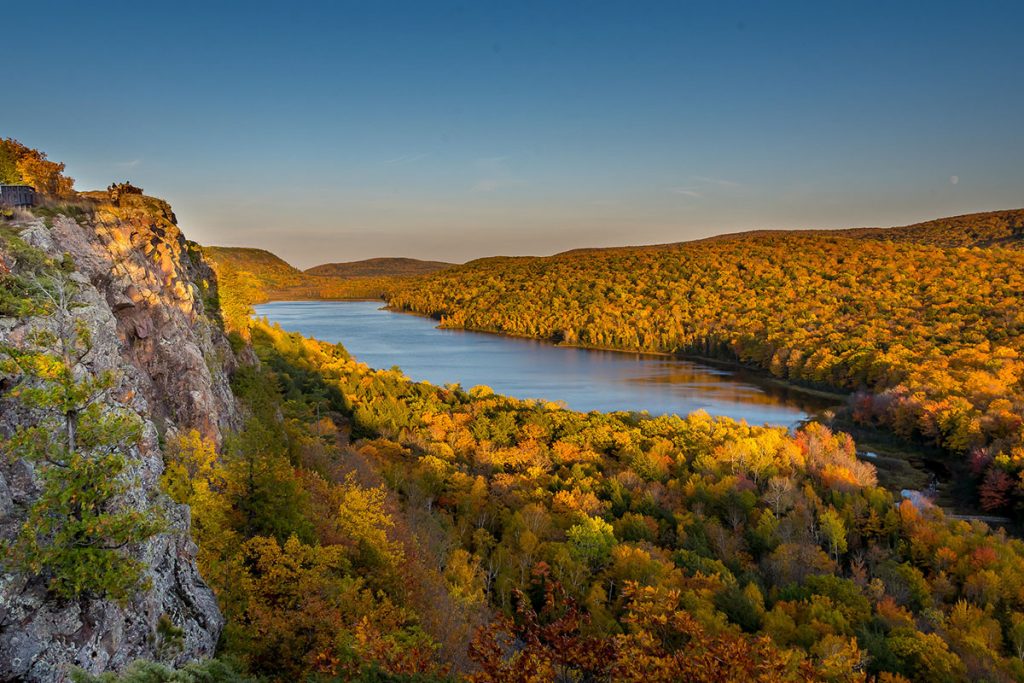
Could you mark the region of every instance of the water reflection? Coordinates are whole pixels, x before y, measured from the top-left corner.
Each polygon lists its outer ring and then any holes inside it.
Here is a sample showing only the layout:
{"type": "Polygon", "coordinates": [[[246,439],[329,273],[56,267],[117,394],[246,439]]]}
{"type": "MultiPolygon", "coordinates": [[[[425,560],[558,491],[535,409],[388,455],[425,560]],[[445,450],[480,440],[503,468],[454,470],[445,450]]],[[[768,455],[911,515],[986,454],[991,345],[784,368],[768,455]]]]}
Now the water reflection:
{"type": "Polygon", "coordinates": [[[687,414],[700,408],[713,415],[725,415],[757,424],[766,423],[792,426],[831,402],[769,382],[749,372],[667,357],[557,347],[545,342],[454,330],[439,330],[431,319],[381,310],[379,302],[276,302],[257,306],[257,313],[281,324],[282,328],[332,342],[342,342],[357,359],[379,369],[398,366],[412,379],[437,384],[460,383],[465,389],[482,383],[505,395],[564,402],[570,408],[586,411],[645,410],[653,414],[687,414]]]}

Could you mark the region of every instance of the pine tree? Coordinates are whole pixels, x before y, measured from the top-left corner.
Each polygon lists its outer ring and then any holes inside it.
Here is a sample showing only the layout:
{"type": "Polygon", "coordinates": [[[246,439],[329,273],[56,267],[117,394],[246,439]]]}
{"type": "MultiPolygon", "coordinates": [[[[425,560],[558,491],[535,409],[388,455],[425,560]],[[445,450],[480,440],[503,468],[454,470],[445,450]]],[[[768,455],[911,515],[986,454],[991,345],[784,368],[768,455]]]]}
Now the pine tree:
{"type": "Polygon", "coordinates": [[[142,584],[143,563],[127,554],[125,550],[157,533],[163,525],[159,512],[155,507],[131,508],[124,499],[131,486],[133,450],[141,438],[141,422],[136,414],[109,404],[107,398],[117,379],[112,372],[93,374],[83,361],[94,345],[86,323],[74,314],[78,306],[75,284],[61,274],[34,282],[46,306],[53,326],[32,332],[24,345],[0,347],[0,371],[17,382],[7,395],[27,409],[32,421],[17,428],[10,438],[0,441],[0,449],[9,457],[23,459],[33,464],[41,490],[16,538],[3,548],[4,564],[19,572],[47,578],[50,591],[68,599],[88,594],[126,601],[142,584]]]}

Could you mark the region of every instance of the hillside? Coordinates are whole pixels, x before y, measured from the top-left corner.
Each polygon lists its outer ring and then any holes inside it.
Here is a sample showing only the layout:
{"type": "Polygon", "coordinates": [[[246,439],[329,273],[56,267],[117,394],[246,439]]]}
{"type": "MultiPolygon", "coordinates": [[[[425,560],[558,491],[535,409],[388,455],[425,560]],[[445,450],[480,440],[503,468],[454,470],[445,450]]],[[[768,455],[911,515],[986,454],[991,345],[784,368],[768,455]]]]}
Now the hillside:
{"type": "MultiPolygon", "coordinates": [[[[280,300],[343,299],[381,299],[386,291],[396,286],[402,276],[390,276],[366,274],[345,276],[316,275],[301,271],[266,250],[252,248],[211,246],[203,247],[204,253],[218,272],[220,279],[233,281],[233,291],[245,292],[245,304],[232,301],[224,302],[227,309],[226,315],[244,318],[248,313],[248,304],[280,300]]],[[[375,267],[367,266],[361,269],[369,274],[375,267]]]]}
{"type": "Polygon", "coordinates": [[[901,227],[883,228],[866,228],[837,231],[833,234],[852,237],[924,244],[942,247],[1001,247],[1017,249],[1024,249],[1024,209],[978,213],[939,219],[901,227]]]}
{"type": "Polygon", "coordinates": [[[412,287],[397,288],[389,297],[391,307],[440,317],[445,326],[529,336],[584,346],[715,356],[757,366],[782,379],[861,392],[853,411],[858,420],[887,427],[906,437],[929,440],[970,461],[978,474],[982,505],[991,510],[1009,510],[1024,502],[1024,492],[1009,483],[1021,467],[1013,453],[1024,447],[1024,361],[1024,302],[1024,254],[1018,249],[978,248],[967,252],[930,244],[1003,240],[1022,213],[1018,211],[976,215],[881,231],[759,232],[663,246],[576,251],[545,258],[481,260],[436,274],[412,287]]]}
{"type": "Polygon", "coordinates": [[[320,276],[332,276],[344,278],[373,277],[404,277],[430,274],[455,265],[450,263],[435,261],[427,261],[409,258],[374,258],[360,261],[322,264],[308,269],[304,273],[320,276]]]}
{"type": "Polygon", "coordinates": [[[203,248],[206,255],[222,267],[251,273],[258,277],[262,285],[270,291],[278,291],[302,285],[308,281],[303,273],[277,256],[266,250],[254,248],[209,246],[203,248]]]}
{"type": "MultiPolygon", "coordinates": [[[[499,613],[496,623],[478,632],[469,651],[476,668],[471,681],[570,680],[655,682],[728,680],[771,681],[863,681],[883,673],[888,681],[1016,680],[1024,671],[1007,643],[1024,630],[1024,603],[1011,587],[1024,572],[1024,545],[979,525],[948,521],[937,508],[920,510],[876,485],[874,467],[857,459],[854,441],[814,423],[793,434],[705,416],[646,418],[632,414],[573,413],[558,406],[497,396],[484,386],[465,391],[409,382],[398,370],[370,371],[339,348],[259,323],[247,325],[256,352],[278,371],[288,395],[322,395],[337,387],[337,409],[349,415],[355,450],[406,501],[405,514],[428,522],[418,533],[448,558],[445,573],[455,604],[486,604],[499,613]],[[1009,627],[1000,628],[994,609],[1007,610],[1009,627]]],[[[481,268],[527,261],[499,259],[476,263],[481,268]]]]}
{"type": "MultiPolygon", "coordinates": [[[[660,249],[691,244],[753,239],[762,237],[788,235],[834,236],[855,239],[863,239],[910,243],[949,248],[964,247],[998,247],[1016,249],[1024,248],[1024,209],[1007,210],[977,213],[936,219],[906,226],[811,230],[759,230],[722,234],[695,241],[635,248],[640,249],[660,249]]],[[[575,250],[567,253],[580,253],[593,250],[575,250]]]]}

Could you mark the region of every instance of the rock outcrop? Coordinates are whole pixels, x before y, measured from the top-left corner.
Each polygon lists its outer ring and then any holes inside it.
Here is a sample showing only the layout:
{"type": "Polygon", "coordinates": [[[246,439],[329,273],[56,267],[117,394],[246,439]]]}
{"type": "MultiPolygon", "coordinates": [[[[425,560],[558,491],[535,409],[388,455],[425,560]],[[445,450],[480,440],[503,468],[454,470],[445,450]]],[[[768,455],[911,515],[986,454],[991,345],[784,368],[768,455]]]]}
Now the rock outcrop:
{"type": "MultiPolygon", "coordinates": [[[[149,197],[126,196],[117,207],[103,201],[73,217],[64,215],[21,222],[20,238],[57,260],[71,258],[81,306],[74,315],[86,323],[94,346],[83,362],[93,374],[114,369],[120,377],[111,397],[143,420],[144,432],[127,504],[143,507],[157,502],[165,511],[167,529],[131,552],[145,563],[149,587],[126,606],[100,598],[58,599],[38,579],[0,571],[0,680],[50,681],[67,679],[72,665],[95,673],[120,668],[140,657],[177,664],[213,654],[223,623],[214,596],[197,571],[188,507],[175,504],[160,492],[159,479],[163,469],[162,439],[175,431],[195,428],[216,441],[239,420],[228,380],[235,357],[215,318],[216,281],[196,246],[184,240],[167,203],[149,197]],[[185,633],[169,644],[158,626],[162,620],[185,633]]],[[[16,458],[0,460],[0,540],[13,538],[40,489],[31,463],[16,458]]],[[[0,342],[18,343],[32,329],[49,325],[46,317],[0,318],[0,342]]],[[[10,402],[0,402],[0,434],[7,434],[28,417],[10,402]]],[[[10,263],[0,251],[0,263],[10,263]]]]}

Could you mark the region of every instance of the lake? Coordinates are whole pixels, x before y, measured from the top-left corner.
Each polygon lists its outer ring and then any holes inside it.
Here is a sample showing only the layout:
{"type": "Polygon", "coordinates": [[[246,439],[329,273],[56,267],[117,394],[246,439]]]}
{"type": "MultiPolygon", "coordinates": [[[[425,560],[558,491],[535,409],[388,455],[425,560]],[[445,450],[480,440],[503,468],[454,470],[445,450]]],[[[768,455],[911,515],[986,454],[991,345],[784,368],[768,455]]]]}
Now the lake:
{"type": "Polygon", "coordinates": [[[376,368],[400,367],[410,379],[441,385],[457,383],[466,389],[485,384],[501,394],[560,402],[578,411],[646,411],[653,414],[685,414],[702,409],[713,415],[724,415],[750,423],[795,426],[811,414],[836,402],[771,382],[756,373],[663,356],[561,347],[545,342],[483,333],[438,329],[434,319],[383,310],[381,301],[288,301],[256,305],[256,313],[280,324],[284,329],[329,342],[341,342],[358,360],[376,368]]]}

